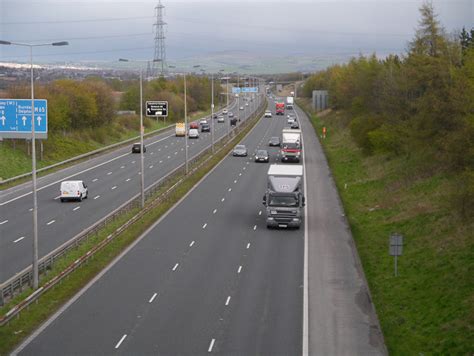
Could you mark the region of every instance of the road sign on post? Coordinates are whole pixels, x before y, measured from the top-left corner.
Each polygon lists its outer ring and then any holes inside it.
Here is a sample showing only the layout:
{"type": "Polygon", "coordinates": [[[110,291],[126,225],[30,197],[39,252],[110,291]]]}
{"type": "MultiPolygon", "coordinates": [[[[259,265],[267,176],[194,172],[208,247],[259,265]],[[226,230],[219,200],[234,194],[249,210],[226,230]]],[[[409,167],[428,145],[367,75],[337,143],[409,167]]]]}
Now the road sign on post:
{"type": "Polygon", "coordinates": [[[168,101],[147,101],[146,104],[146,116],[151,117],[167,117],[168,115],[168,101]]]}
{"type": "Polygon", "coordinates": [[[394,256],[394,271],[396,277],[398,275],[397,264],[397,257],[402,255],[403,249],[403,236],[399,234],[395,233],[390,235],[390,239],[389,252],[391,256],[394,256]]]}
{"type": "MultiPolygon", "coordinates": [[[[31,99],[0,99],[0,137],[4,138],[27,139],[31,139],[32,135],[31,104],[31,99]]],[[[34,113],[35,135],[37,139],[46,139],[48,130],[47,107],[47,100],[41,99],[35,99],[34,103],[35,115],[34,113]]]]}

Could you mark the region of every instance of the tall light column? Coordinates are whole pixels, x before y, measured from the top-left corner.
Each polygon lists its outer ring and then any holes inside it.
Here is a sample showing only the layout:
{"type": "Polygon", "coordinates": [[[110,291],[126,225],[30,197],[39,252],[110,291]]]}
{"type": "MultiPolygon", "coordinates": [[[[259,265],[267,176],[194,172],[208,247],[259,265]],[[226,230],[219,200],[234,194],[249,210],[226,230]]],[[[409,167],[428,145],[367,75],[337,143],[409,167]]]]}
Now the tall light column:
{"type": "Polygon", "coordinates": [[[186,73],[184,73],[184,105],[185,125],[185,170],[186,176],[188,173],[188,132],[187,113],[187,94],[186,77],[186,73]]]}
{"type": "Polygon", "coordinates": [[[37,192],[37,183],[36,160],[36,142],[35,125],[34,94],[34,81],[33,58],[33,47],[46,46],[64,46],[70,44],[66,41],[41,44],[30,44],[13,42],[0,40],[0,44],[5,45],[12,45],[29,47],[30,51],[30,59],[31,103],[31,116],[32,138],[32,184],[33,206],[33,254],[32,259],[33,289],[37,289],[39,284],[38,252],[38,215],[37,192]]]}

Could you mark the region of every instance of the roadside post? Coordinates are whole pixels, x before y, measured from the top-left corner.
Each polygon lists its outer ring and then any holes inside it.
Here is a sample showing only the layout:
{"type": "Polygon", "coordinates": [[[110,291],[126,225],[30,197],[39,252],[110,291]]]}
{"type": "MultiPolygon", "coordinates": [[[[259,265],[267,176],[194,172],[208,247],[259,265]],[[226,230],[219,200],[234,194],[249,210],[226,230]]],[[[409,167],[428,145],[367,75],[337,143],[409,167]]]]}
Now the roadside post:
{"type": "Polygon", "coordinates": [[[398,271],[397,260],[398,256],[401,256],[403,251],[403,236],[397,233],[395,233],[390,235],[389,251],[389,255],[394,256],[394,274],[396,278],[398,275],[398,271]]]}

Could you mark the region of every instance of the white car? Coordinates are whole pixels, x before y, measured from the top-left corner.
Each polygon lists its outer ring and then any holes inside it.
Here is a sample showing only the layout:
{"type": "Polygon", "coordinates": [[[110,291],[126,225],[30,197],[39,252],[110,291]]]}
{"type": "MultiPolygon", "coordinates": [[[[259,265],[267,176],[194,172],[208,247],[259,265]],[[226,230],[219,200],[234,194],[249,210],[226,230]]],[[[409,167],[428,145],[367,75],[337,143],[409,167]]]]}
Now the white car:
{"type": "Polygon", "coordinates": [[[199,138],[199,133],[198,129],[190,129],[188,134],[189,138],[199,138]]]}
{"type": "Polygon", "coordinates": [[[75,200],[82,201],[82,199],[86,199],[88,196],[88,189],[86,184],[81,180],[76,180],[74,181],[65,181],[61,182],[60,191],[60,201],[63,202],[67,200],[75,200]]]}
{"type": "Polygon", "coordinates": [[[265,111],[264,117],[267,118],[271,118],[272,116],[272,115],[271,111],[265,111]]]}
{"type": "Polygon", "coordinates": [[[217,120],[218,123],[224,123],[225,121],[223,116],[219,116],[217,120]]]}
{"type": "Polygon", "coordinates": [[[227,115],[228,111],[227,109],[223,109],[222,113],[225,115],[227,115]]]}
{"type": "Polygon", "coordinates": [[[245,106],[249,106],[249,103],[245,103],[245,106]]]}
{"type": "Polygon", "coordinates": [[[240,106],[239,110],[244,110],[244,107],[242,106],[240,106]]]}
{"type": "Polygon", "coordinates": [[[207,120],[208,119],[204,118],[200,120],[200,125],[205,124],[207,124],[207,120]]]}
{"type": "Polygon", "coordinates": [[[288,117],[287,122],[289,124],[293,124],[295,122],[295,118],[293,117],[288,117]]]}

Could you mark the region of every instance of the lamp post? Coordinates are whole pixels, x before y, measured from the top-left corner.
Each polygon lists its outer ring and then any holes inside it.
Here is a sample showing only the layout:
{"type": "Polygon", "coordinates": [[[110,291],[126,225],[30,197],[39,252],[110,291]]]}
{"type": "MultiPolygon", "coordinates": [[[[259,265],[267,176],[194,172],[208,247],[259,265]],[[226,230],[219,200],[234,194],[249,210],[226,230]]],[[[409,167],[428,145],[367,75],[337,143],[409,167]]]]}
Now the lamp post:
{"type": "Polygon", "coordinates": [[[30,51],[31,100],[31,116],[32,138],[32,184],[33,206],[33,260],[32,264],[33,270],[33,289],[37,289],[39,284],[38,254],[38,213],[37,194],[36,159],[36,147],[35,141],[36,137],[35,133],[34,106],[34,82],[33,59],[33,47],[48,46],[64,46],[70,44],[66,41],[56,42],[51,43],[35,44],[20,43],[0,40],[0,44],[5,45],[14,45],[18,46],[29,47],[30,51]]]}
{"type": "MultiPolygon", "coordinates": [[[[186,72],[183,73],[184,87],[184,109],[185,129],[185,170],[186,176],[188,173],[188,133],[187,112],[187,89],[186,76],[186,72]]],[[[176,68],[176,66],[172,65],[168,65],[168,68],[176,68]]]]}
{"type": "MultiPolygon", "coordinates": [[[[142,210],[145,205],[145,194],[144,189],[145,191],[144,172],[144,137],[143,114],[143,68],[140,68],[139,74],[140,92],[140,177],[140,183],[141,205],[142,210]]],[[[121,58],[120,57],[119,61],[124,62],[151,62],[146,60],[132,60],[121,58]]]]}

